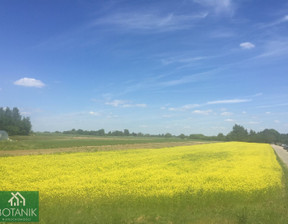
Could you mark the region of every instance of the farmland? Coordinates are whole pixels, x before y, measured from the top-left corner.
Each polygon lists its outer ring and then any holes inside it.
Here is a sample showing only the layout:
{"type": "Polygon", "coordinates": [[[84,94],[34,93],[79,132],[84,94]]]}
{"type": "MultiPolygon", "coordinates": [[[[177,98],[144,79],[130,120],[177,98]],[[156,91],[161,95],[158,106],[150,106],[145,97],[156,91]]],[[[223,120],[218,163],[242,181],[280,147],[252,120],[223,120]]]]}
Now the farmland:
{"type": "Polygon", "coordinates": [[[79,135],[72,135],[50,134],[39,134],[41,135],[27,136],[13,136],[11,142],[4,141],[0,141],[0,151],[9,150],[26,150],[49,149],[69,148],[86,147],[96,147],[108,145],[127,145],[152,143],[169,143],[165,145],[171,145],[171,143],[183,144],[183,142],[188,142],[188,144],[192,144],[197,140],[188,140],[177,138],[137,137],[95,137],[79,135]]]}
{"type": "Polygon", "coordinates": [[[39,191],[40,195],[40,223],[286,223],[288,219],[287,210],[287,177],[286,170],[280,165],[270,145],[264,144],[230,142],[198,145],[155,148],[86,152],[38,155],[0,157],[0,169],[1,173],[0,190],[9,190],[13,189],[39,191]]]}

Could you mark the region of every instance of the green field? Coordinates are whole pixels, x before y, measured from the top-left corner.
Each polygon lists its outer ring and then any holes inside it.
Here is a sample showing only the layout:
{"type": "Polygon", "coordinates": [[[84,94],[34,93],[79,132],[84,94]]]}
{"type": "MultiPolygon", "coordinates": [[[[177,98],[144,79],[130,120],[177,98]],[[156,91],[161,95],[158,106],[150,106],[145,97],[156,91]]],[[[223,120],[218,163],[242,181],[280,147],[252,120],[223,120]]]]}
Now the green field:
{"type": "Polygon", "coordinates": [[[156,223],[185,224],[191,223],[202,224],[206,223],[265,224],[278,224],[288,223],[288,207],[287,168],[280,163],[270,145],[266,144],[232,142],[152,149],[136,149],[44,155],[14,156],[0,157],[0,164],[1,177],[0,182],[0,190],[39,191],[40,195],[40,223],[116,223],[156,223]]]}
{"type": "Polygon", "coordinates": [[[27,136],[12,136],[11,139],[13,141],[0,141],[0,150],[23,150],[40,149],[63,148],[75,147],[94,146],[112,145],[135,144],[156,143],[183,142],[194,141],[190,139],[188,140],[177,138],[143,137],[105,137],[81,136],[54,134],[39,134],[41,135],[27,136]]]}

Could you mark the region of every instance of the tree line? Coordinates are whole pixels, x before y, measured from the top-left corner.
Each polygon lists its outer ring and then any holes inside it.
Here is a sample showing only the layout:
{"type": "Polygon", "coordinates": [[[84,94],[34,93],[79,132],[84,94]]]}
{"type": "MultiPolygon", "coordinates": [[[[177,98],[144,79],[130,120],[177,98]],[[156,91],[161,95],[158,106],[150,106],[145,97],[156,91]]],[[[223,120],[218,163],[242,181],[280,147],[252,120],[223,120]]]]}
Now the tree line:
{"type": "MultiPolygon", "coordinates": [[[[274,129],[266,129],[262,131],[258,132],[251,130],[249,131],[242,126],[237,124],[235,124],[230,132],[226,135],[220,133],[216,136],[206,136],[202,134],[192,134],[188,135],[182,134],[176,136],[169,133],[155,135],[131,132],[127,128],[122,131],[117,130],[115,131],[110,131],[106,133],[104,129],[94,130],[89,131],[80,129],[74,129],[67,131],[59,132],[55,132],[57,133],[79,135],[107,136],[123,136],[146,137],[157,137],[170,138],[193,139],[203,140],[222,141],[241,141],[248,142],[271,143],[277,143],[288,144],[288,134],[281,134],[274,129]]],[[[15,107],[13,109],[0,107],[0,130],[4,130],[10,135],[29,135],[32,131],[32,126],[29,117],[21,116],[19,109],[15,107]]]]}
{"type": "Polygon", "coordinates": [[[235,124],[233,127],[232,131],[225,136],[221,136],[224,140],[229,141],[242,141],[249,142],[270,143],[279,143],[288,144],[288,134],[281,134],[277,131],[274,129],[266,129],[262,131],[258,132],[251,130],[249,132],[242,126],[235,124]]]}
{"type": "Polygon", "coordinates": [[[84,135],[105,136],[120,136],[151,137],[159,137],[170,138],[175,137],[183,139],[193,139],[219,141],[240,141],[247,142],[270,143],[279,143],[288,144],[288,134],[281,134],[274,129],[266,129],[262,131],[258,132],[251,130],[248,132],[243,126],[235,124],[232,129],[233,130],[226,135],[220,133],[216,136],[206,136],[202,134],[193,134],[187,135],[183,134],[177,135],[173,135],[170,133],[154,135],[148,134],[130,132],[128,129],[124,129],[124,131],[109,131],[107,134],[103,128],[97,131],[87,131],[80,129],[76,130],[74,129],[67,131],[61,132],[64,134],[84,135]]]}
{"type": "Polygon", "coordinates": [[[25,117],[21,116],[19,109],[15,107],[13,109],[0,107],[0,130],[4,130],[10,135],[29,135],[31,131],[32,127],[29,117],[25,117]]]}

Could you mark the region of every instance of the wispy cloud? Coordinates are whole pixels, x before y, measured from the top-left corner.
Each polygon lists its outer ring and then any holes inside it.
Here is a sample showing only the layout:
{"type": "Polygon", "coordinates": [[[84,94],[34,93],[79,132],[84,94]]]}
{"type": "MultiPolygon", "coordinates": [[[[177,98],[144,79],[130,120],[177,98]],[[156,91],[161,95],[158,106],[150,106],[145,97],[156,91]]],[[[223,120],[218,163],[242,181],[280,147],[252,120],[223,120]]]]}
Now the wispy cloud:
{"type": "Polygon", "coordinates": [[[242,49],[250,49],[255,48],[255,45],[253,43],[249,42],[244,42],[239,45],[242,49]]]}
{"type": "Polygon", "coordinates": [[[277,57],[285,55],[288,55],[288,41],[286,40],[275,40],[271,41],[268,41],[264,46],[264,52],[261,54],[255,57],[255,59],[259,58],[270,57],[277,57]]]}
{"type": "Polygon", "coordinates": [[[199,61],[205,59],[206,57],[199,56],[197,57],[174,57],[163,59],[161,59],[161,62],[165,65],[167,65],[177,63],[183,63],[185,64],[190,63],[188,64],[192,63],[196,63],[194,62],[199,61]]]}
{"type": "Polygon", "coordinates": [[[208,77],[206,76],[210,74],[215,71],[213,70],[206,72],[198,73],[191,75],[184,76],[177,79],[161,82],[158,84],[161,86],[167,87],[174,86],[178,85],[185,84],[193,82],[197,82],[206,78],[208,77]]]}
{"type": "Polygon", "coordinates": [[[210,35],[208,35],[212,38],[228,38],[236,36],[236,33],[232,32],[234,31],[228,30],[223,30],[220,29],[218,30],[211,31],[210,35]]]}
{"type": "Polygon", "coordinates": [[[215,104],[231,104],[240,103],[249,102],[252,100],[250,99],[230,99],[228,100],[221,100],[211,101],[207,102],[208,105],[215,104]]]}
{"type": "Polygon", "coordinates": [[[288,103],[282,103],[280,104],[275,104],[267,105],[259,106],[256,108],[270,108],[277,107],[288,106],[288,103]]]}
{"type": "Polygon", "coordinates": [[[226,122],[235,122],[235,120],[233,119],[225,119],[226,122]]]}
{"type": "Polygon", "coordinates": [[[104,104],[109,105],[115,107],[129,108],[133,107],[137,107],[144,108],[148,106],[145,104],[135,104],[128,102],[130,101],[118,100],[114,100],[107,102],[104,104]]]}
{"type": "Polygon", "coordinates": [[[206,7],[207,7],[211,8],[216,14],[224,14],[233,15],[234,13],[235,7],[231,0],[195,0],[193,1],[206,7]]]}
{"type": "Polygon", "coordinates": [[[194,110],[192,113],[196,114],[207,115],[211,114],[213,111],[211,110],[194,110]]]}
{"type": "Polygon", "coordinates": [[[28,87],[32,87],[41,88],[45,86],[45,84],[40,80],[39,80],[32,78],[28,78],[24,77],[26,78],[22,78],[14,82],[15,86],[16,85],[28,87]]]}
{"type": "Polygon", "coordinates": [[[90,111],[89,114],[93,116],[100,116],[101,114],[101,113],[93,111],[90,111]]]}
{"type": "Polygon", "coordinates": [[[251,124],[253,125],[254,124],[260,124],[262,122],[256,121],[249,121],[246,123],[251,124]]]}
{"type": "Polygon", "coordinates": [[[226,112],[222,112],[221,115],[224,116],[229,116],[233,115],[233,113],[231,112],[224,111],[226,112]]]}
{"type": "Polygon", "coordinates": [[[260,92],[258,93],[257,93],[251,96],[254,97],[258,97],[263,95],[264,94],[260,92]]]}
{"type": "Polygon", "coordinates": [[[288,22],[288,15],[286,15],[270,23],[260,25],[260,28],[266,28],[279,25],[284,23],[288,22]]]}
{"type": "Polygon", "coordinates": [[[179,107],[171,107],[167,109],[170,111],[185,111],[201,106],[198,104],[186,104],[186,105],[179,107]]]}
{"type": "MultiPolygon", "coordinates": [[[[167,107],[160,108],[164,110],[167,109],[170,111],[178,111],[182,112],[191,110],[195,108],[202,107],[209,105],[225,104],[229,104],[242,103],[253,101],[250,99],[228,99],[230,100],[225,100],[209,101],[205,103],[201,104],[187,104],[180,107],[171,107],[167,108],[167,107]]],[[[194,110],[193,113],[203,113],[207,114],[208,112],[210,113],[213,111],[209,110],[194,110]]],[[[230,116],[234,114],[231,112],[224,111],[220,114],[223,116],[230,116]]]]}
{"type": "Polygon", "coordinates": [[[178,15],[173,13],[162,15],[156,13],[148,12],[121,12],[123,13],[118,13],[101,18],[97,20],[93,23],[94,26],[99,25],[112,25],[120,27],[124,29],[133,30],[138,30],[155,31],[159,32],[168,31],[180,30],[189,28],[193,25],[193,21],[197,21],[197,20],[206,18],[208,14],[205,12],[197,14],[191,15],[178,15]]]}

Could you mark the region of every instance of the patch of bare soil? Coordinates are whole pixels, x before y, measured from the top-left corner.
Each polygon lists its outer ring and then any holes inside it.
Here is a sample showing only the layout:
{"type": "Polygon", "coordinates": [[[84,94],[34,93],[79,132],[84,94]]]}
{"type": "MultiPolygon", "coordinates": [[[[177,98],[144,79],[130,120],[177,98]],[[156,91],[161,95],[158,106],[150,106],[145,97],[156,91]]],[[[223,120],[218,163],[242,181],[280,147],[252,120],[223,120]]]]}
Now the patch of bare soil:
{"type": "Polygon", "coordinates": [[[154,143],[132,144],[124,144],[114,145],[92,146],[85,146],[79,147],[61,148],[44,149],[22,150],[14,150],[0,151],[0,156],[18,156],[31,155],[52,154],[63,153],[84,152],[109,151],[116,150],[138,149],[147,149],[151,148],[152,149],[168,147],[183,146],[193,145],[200,144],[208,144],[204,142],[198,142],[192,141],[190,142],[174,142],[158,143],[154,143]]]}

